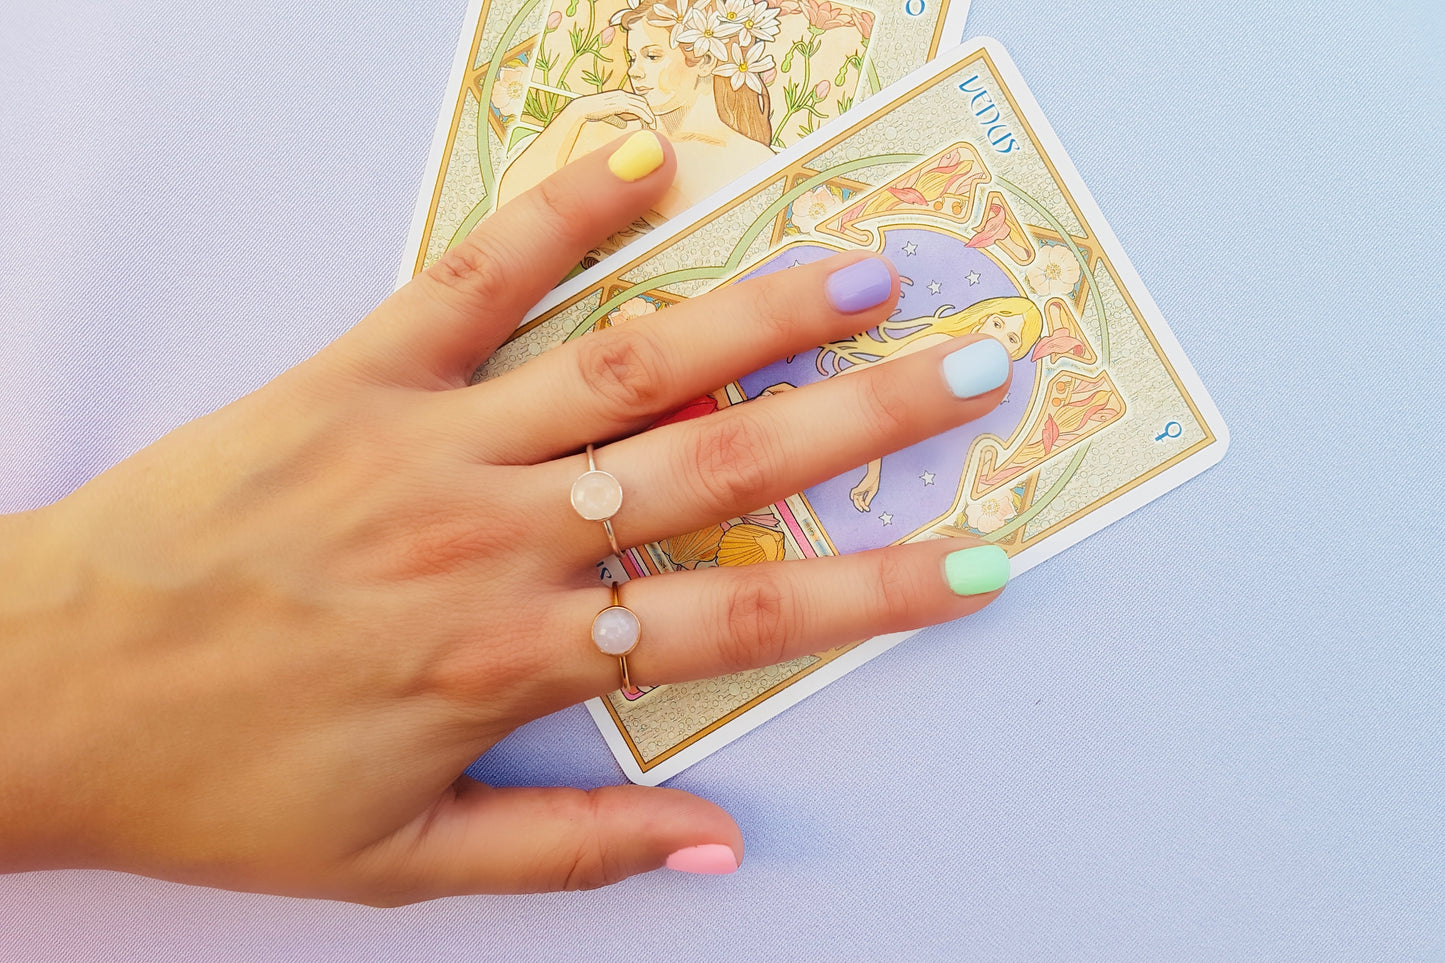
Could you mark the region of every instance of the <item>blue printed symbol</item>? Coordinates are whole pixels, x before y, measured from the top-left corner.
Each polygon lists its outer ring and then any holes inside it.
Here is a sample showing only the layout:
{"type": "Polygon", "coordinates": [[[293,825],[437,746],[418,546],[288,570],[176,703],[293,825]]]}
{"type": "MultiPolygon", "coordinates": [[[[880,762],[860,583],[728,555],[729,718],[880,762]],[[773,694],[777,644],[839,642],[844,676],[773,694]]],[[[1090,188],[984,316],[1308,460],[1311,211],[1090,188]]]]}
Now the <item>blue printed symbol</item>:
{"type": "Polygon", "coordinates": [[[916,17],[922,15],[926,8],[926,0],[905,0],[905,12],[910,16],[916,17]]]}
{"type": "Polygon", "coordinates": [[[1164,427],[1164,432],[1156,437],[1155,441],[1162,441],[1168,438],[1178,438],[1182,433],[1182,426],[1177,422],[1171,421],[1164,427]]]}

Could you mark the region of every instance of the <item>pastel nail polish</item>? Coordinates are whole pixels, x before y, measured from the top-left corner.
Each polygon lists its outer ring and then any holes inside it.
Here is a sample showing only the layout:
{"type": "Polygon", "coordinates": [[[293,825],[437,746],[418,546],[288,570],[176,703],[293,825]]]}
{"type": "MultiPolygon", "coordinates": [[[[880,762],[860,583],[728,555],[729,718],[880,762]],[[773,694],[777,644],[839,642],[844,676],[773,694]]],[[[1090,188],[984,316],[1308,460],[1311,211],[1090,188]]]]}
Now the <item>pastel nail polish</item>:
{"type": "Polygon", "coordinates": [[[838,311],[845,314],[857,313],[877,306],[885,302],[892,294],[892,276],[887,265],[882,259],[874,257],[855,262],[832,273],[825,282],[825,294],[830,304],[838,311]]]}
{"type": "Polygon", "coordinates": [[[634,182],[650,174],[661,166],[665,158],[660,142],[653,131],[639,131],[634,133],[615,150],[608,160],[608,166],[612,173],[620,179],[627,182],[634,182]]]}
{"type": "Polygon", "coordinates": [[[974,547],[956,551],[946,556],[944,564],[945,577],[951,590],[958,596],[969,596],[989,593],[1003,588],[1010,578],[1010,559],[1003,549],[997,546],[988,545],[974,547]]]}
{"type": "Polygon", "coordinates": [[[685,873],[720,875],[733,873],[740,867],[731,847],[723,844],[705,844],[679,850],[670,855],[666,862],[667,868],[685,873]]]}
{"type": "Polygon", "coordinates": [[[951,392],[960,399],[972,398],[1000,388],[1008,379],[1012,365],[1012,360],[1006,348],[998,341],[991,337],[967,345],[946,356],[943,362],[943,372],[951,392]]]}

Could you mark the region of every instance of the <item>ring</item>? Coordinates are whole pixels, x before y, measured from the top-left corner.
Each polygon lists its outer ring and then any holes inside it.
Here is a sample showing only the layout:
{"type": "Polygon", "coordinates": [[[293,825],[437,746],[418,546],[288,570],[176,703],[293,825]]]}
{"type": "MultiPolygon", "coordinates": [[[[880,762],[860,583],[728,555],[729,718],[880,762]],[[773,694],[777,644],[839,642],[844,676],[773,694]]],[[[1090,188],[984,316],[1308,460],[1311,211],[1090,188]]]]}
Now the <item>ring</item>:
{"type": "Polygon", "coordinates": [[[571,503],[575,511],[585,520],[602,522],[610,545],[615,555],[621,554],[610,520],[620,509],[623,495],[620,483],[610,473],[597,469],[593,444],[586,447],[588,470],[573,483],[570,494],[571,503]]]}
{"type": "Polygon", "coordinates": [[[640,692],[631,682],[626,658],[636,647],[640,640],[640,622],[635,613],[620,602],[619,584],[614,581],[611,585],[611,604],[600,611],[594,618],[591,631],[592,641],[603,654],[618,657],[624,693],[633,697],[640,692]]]}

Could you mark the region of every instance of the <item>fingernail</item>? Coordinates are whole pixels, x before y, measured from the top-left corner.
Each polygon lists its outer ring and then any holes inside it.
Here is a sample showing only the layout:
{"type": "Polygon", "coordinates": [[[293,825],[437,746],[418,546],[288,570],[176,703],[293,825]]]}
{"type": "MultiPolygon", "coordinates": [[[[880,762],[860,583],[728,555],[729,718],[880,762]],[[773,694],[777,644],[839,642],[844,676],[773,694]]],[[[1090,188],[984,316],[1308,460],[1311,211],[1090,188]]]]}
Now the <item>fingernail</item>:
{"type": "Polygon", "coordinates": [[[996,591],[1004,587],[1010,577],[1010,564],[1008,554],[998,546],[988,545],[959,550],[946,556],[944,567],[946,579],[952,591],[958,596],[972,596],[996,591]]]}
{"type": "Polygon", "coordinates": [[[620,179],[627,182],[634,182],[648,175],[660,167],[664,160],[664,153],[656,134],[651,131],[639,131],[631,135],[608,159],[608,166],[612,173],[620,179]]]}
{"type": "Polygon", "coordinates": [[[1001,387],[1008,379],[1013,362],[1006,348],[998,341],[990,337],[967,345],[946,356],[943,362],[944,375],[950,389],[955,396],[961,399],[973,398],[1001,387]]]}
{"type": "Polygon", "coordinates": [[[734,873],[740,866],[731,847],[723,844],[706,844],[682,849],[671,854],[666,861],[667,868],[685,873],[718,875],[734,873]]]}
{"type": "Polygon", "coordinates": [[[846,314],[857,313],[884,303],[892,293],[892,276],[885,262],[877,257],[855,262],[832,273],[826,280],[825,291],[827,299],[836,310],[846,314]]]}

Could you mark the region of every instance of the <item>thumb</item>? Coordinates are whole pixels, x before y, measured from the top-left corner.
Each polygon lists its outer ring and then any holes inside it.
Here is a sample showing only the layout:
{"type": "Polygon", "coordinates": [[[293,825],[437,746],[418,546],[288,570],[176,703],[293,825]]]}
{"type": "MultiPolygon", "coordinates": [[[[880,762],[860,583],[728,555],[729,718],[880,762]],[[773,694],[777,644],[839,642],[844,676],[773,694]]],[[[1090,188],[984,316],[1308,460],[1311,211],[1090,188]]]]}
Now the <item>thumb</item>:
{"type": "Polygon", "coordinates": [[[431,811],[368,855],[378,860],[383,892],[371,894],[388,905],[452,895],[517,893],[593,889],[666,866],[688,873],[733,873],[742,862],[743,844],[740,830],[724,809],[680,790],[623,785],[586,791],[573,788],[495,788],[463,777],[431,811]]]}

